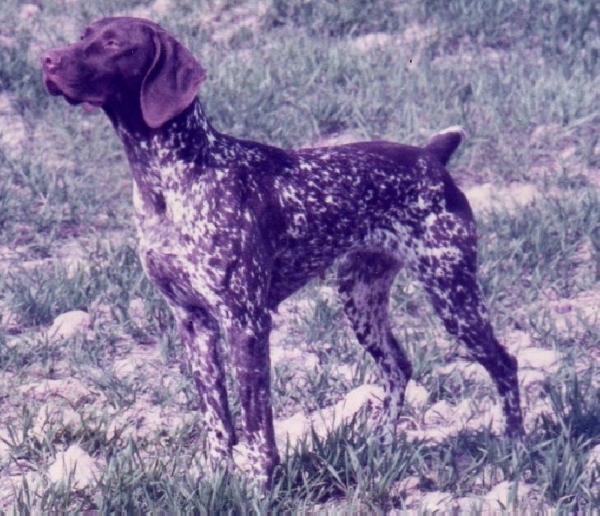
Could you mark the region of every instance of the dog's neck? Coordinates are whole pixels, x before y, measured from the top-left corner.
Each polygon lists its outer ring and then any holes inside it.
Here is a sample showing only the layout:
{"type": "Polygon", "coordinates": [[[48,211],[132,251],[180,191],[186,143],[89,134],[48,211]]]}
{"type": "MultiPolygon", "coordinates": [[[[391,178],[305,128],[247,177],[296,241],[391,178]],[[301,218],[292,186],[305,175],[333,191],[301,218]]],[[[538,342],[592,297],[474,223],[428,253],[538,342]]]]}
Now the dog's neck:
{"type": "Polygon", "coordinates": [[[125,111],[121,109],[106,111],[123,143],[134,174],[145,172],[148,167],[158,170],[178,162],[180,167],[184,165],[193,165],[201,168],[206,162],[211,149],[219,138],[219,133],[213,129],[208,120],[198,99],[196,99],[184,111],[158,128],[154,129],[148,127],[143,120],[140,109],[125,111]]]}

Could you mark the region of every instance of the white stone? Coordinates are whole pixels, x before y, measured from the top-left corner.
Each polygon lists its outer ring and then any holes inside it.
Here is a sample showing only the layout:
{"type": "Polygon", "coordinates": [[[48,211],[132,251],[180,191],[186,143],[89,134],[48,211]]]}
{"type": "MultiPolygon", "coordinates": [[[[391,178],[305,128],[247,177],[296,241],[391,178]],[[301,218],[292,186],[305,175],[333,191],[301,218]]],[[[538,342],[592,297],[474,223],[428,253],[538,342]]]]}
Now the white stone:
{"type": "Polygon", "coordinates": [[[172,11],[175,7],[172,0],[155,0],[151,7],[152,11],[160,16],[164,16],[168,14],[172,11]]]}
{"type": "Polygon", "coordinates": [[[590,450],[587,461],[586,465],[586,469],[592,469],[600,466],[600,444],[595,446],[590,450]]]}
{"type": "Polygon", "coordinates": [[[293,368],[305,370],[311,370],[318,366],[319,362],[318,356],[314,353],[306,352],[300,349],[282,346],[272,346],[270,357],[272,366],[283,365],[287,365],[293,368]]]}
{"type": "Polygon", "coordinates": [[[484,214],[492,210],[507,211],[512,213],[523,207],[532,203],[539,197],[540,193],[534,185],[530,184],[517,184],[506,187],[500,187],[491,183],[475,186],[465,191],[469,203],[476,214],[484,214]]]}
{"type": "Polygon", "coordinates": [[[492,503],[498,503],[507,509],[513,508],[513,505],[509,503],[512,491],[514,491],[514,500],[516,503],[514,507],[519,507],[519,500],[526,498],[532,490],[532,487],[522,482],[516,484],[510,481],[503,481],[492,488],[485,496],[486,500],[492,503]]]}
{"type": "Polygon", "coordinates": [[[47,402],[40,410],[35,419],[34,424],[31,430],[31,435],[42,440],[49,430],[53,430],[53,434],[67,430],[74,431],[80,428],[82,423],[81,416],[74,410],[71,407],[58,405],[52,402],[47,402]]]}
{"type": "Polygon", "coordinates": [[[359,52],[367,52],[382,47],[388,47],[394,44],[394,38],[389,33],[371,33],[369,34],[361,35],[354,38],[350,41],[351,48],[352,48],[359,52]]]}
{"type": "Polygon", "coordinates": [[[452,405],[446,400],[442,400],[437,402],[428,409],[423,418],[425,424],[428,425],[443,424],[453,420],[455,416],[456,407],[452,405]]]}
{"type": "Polygon", "coordinates": [[[23,21],[28,21],[35,17],[40,11],[40,6],[30,3],[24,3],[21,7],[19,14],[19,18],[23,21]]]}
{"type": "Polygon", "coordinates": [[[92,485],[100,475],[97,467],[93,459],[78,445],[74,444],[69,447],[65,452],[59,452],[56,456],[55,460],[50,466],[48,470],[48,477],[51,482],[58,483],[67,483],[72,474],[72,488],[80,490],[92,485]]]}
{"type": "Polygon", "coordinates": [[[502,506],[496,501],[491,501],[484,498],[470,496],[462,497],[455,500],[455,508],[462,514],[478,514],[478,511],[483,511],[482,514],[502,514],[502,506]]]}
{"type": "Polygon", "coordinates": [[[184,427],[195,423],[198,413],[183,412],[175,407],[169,408],[156,406],[142,400],[128,409],[120,411],[112,417],[107,429],[107,436],[108,440],[117,439],[123,444],[130,438],[144,442],[153,442],[162,434],[175,435],[184,427]]]}
{"type": "Polygon", "coordinates": [[[596,497],[600,496],[600,483],[597,478],[600,465],[600,445],[596,445],[595,447],[590,450],[584,471],[584,478],[586,481],[595,478],[596,480],[593,484],[591,489],[592,495],[596,497]]]}
{"type": "Polygon", "coordinates": [[[550,421],[557,422],[557,416],[551,404],[547,399],[538,397],[524,413],[524,427],[526,432],[529,433],[535,429],[538,419],[543,416],[550,421]]]}
{"type": "Polygon", "coordinates": [[[299,413],[283,420],[274,421],[276,439],[278,447],[285,448],[287,441],[292,448],[302,439],[310,435],[312,428],[317,436],[324,437],[329,433],[344,424],[349,422],[363,407],[370,403],[374,406],[381,406],[385,392],[380,386],[372,384],[365,384],[350,391],[343,400],[333,405],[307,415],[299,413]]]}
{"type": "Polygon", "coordinates": [[[532,347],[532,342],[531,337],[528,333],[523,331],[516,330],[510,332],[503,336],[502,340],[504,344],[512,354],[518,353],[519,350],[526,348],[532,347]]]}
{"type": "Polygon", "coordinates": [[[449,363],[438,368],[438,373],[444,375],[449,375],[456,371],[466,380],[479,382],[480,383],[491,382],[491,378],[485,369],[478,363],[471,361],[459,359],[459,360],[449,363]]]}
{"type": "Polygon", "coordinates": [[[128,309],[129,317],[137,324],[142,324],[146,319],[145,311],[145,307],[143,299],[139,298],[134,298],[129,301],[128,309]]]}
{"type": "Polygon", "coordinates": [[[150,372],[159,374],[158,370],[162,368],[163,364],[163,360],[161,355],[160,350],[157,346],[147,345],[138,345],[124,358],[117,360],[113,363],[113,372],[117,378],[122,379],[146,375],[150,372]]]}
{"type": "Polygon", "coordinates": [[[585,331],[586,325],[592,325],[600,323],[600,295],[597,291],[591,290],[577,295],[577,297],[570,299],[565,299],[552,303],[554,324],[556,329],[559,334],[576,334],[585,331]]]}
{"type": "Polygon", "coordinates": [[[539,370],[531,369],[525,369],[519,368],[518,373],[519,383],[524,389],[534,384],[540,384],[546,380],[548,376],[545,372],[539,370]]]}
{"type": "Polygon", "coordinates": [[[405,402],[415,409],[420,409],[425,406],[429,398],[429,394],[426,388],[419,384],[415,381],[411,379],[407,385],[405,396],[405,402]]]}
{"type": "Polygon", "coordinates": [[[424,441],[432,443],[442,443],[457,433],[456,428],[452,426],[441,426],[433,428],[414,430],[406,429],[406,437],[408,442],[413,442],[417,441],[419,442],[424,441]]]}
{"type": "Polygon", "coordinates": [[[47,482],[43,475],[38,471],[31,470],[27,471],[23,474],[13,474],[8,470],[4,470],[2,476],[0,476],[0,514],[18,514],[15,509],[16,505],[15,494],[23,489],[26,483],[28,489],[31,503],[28,507],[29,514],[43,514],[41,500],[47,488],[47,482]]]}
{"type": "Polygon", "coordinates": [[[533,347],[529,348],[526,348],[517,353],[517,358],[519,367],[526,368],[542,369],[548,372],[555,372],[558,370],[560,363],[560,355],[555,351],[537,347],[533,347]]]}
{"type": "Polygon", "coordinates": [[[426,494],[421,501],[421,510],[436,512],[434,511],[451,512],[453,501],[453,494],[445,492],[434,491],[426,494]]]}
{"type": "Polygon", "coordinates": [[[490,399],[480,401],[466,400],[458,406],[458,417],[461,421],[463,429],[473,433],[487,429],[495,435],[500,435],[504,432],[505,424],[505,417],[500,403],[492,403],[490,399]],[[465,407],[468,403],[468,408],[465,407]]]}
{"type": "Polygon", "coordinates": [[[79,333],[82,333],[90,327],[91,321],[90,315],[86,312],[78,310],[67,312],[56,317],[52,325],[48,331],[48,337],[53,340],[58,340],[67,339],[79,333]]]}
{"type": "Polygon", "coordinates": [[[0,48],[13,49],[17,47],[17,43],[15,38],[11,36],[1,35],[0,36],[0,48]]]}
{"type": "Polygon", "coordinates": [[[10,160],[19,160],[22,156],[23,148],[27,140],[27,132],[24,120],[16,111],[12,105],[10,97],[5,94],[0,94],[0,152],[5,154],[10,160]]]}
{"type": "Polygon", "coordinates": [[[405,494],[417,490],[420,484],[420,478],[417,476],[408,476],[394,483],[391,490],[395,494],[405,494]]]}
{"type": "Polygon", "coordinates": [[[77,407],[95,398],[102,397],[99,393],[93,392],[84,384],[81,381],[74,378],[66,378],[64,379],[53,379],[41,380],[20,386],[18,389],[19,393],[23,395],[39,401],[45,401],[51,398],[55,397],[68,400],[72,406],[77,407]]]}
{"type": "Polygon", "coordinates": [[[8,443],[10,442],[10,435],[7,429],[0,428],[0,468],[7,464],[10,458],[10,447],[8,443]]]}

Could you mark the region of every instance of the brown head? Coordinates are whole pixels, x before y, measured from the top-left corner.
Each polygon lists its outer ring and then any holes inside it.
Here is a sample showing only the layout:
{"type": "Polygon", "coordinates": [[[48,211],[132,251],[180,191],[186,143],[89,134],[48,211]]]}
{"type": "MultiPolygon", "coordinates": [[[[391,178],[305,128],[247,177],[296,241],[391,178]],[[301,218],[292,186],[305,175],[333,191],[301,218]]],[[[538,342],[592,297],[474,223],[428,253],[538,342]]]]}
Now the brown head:
{"type": "Polygon", "coordinates": [[[98,20],[87,27],[80,41],[66,47],[47,51],[41,58],[44,82],[51,95],[63,95],[72,105],[82,103],[103,108],[111,117],[138,118],[150,128],[157,128],[184,111],[194,100],[199,86],[206,74],[191,53],[158,25],[147,20],[128,17],[116,17],[98,20]]]}

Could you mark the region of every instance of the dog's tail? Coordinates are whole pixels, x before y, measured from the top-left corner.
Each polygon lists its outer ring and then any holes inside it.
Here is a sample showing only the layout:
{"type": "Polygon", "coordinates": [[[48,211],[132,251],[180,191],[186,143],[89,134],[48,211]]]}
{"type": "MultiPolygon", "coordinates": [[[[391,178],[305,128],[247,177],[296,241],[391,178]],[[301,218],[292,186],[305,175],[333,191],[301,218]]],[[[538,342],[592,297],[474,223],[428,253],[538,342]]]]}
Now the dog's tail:
{"type": "Polygon", "coordinates": [[[458,126],[453,126],[437,133],[431,138],[425,149],[435,156],[443,165],[446,165],[452,155],[458,147],[465,137],[465,133],[462,127],[458,126]]]}

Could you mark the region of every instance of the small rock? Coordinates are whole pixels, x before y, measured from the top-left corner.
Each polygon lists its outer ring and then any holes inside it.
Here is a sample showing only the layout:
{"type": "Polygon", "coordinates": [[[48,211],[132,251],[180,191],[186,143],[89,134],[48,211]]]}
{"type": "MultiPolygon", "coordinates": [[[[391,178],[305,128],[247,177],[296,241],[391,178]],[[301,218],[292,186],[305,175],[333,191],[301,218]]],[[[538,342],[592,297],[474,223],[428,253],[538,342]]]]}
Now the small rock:
{"type": "Polygon", "coordinates": [[[43,496],[47,482],[42,474],[37,471],[30,470],[22,474],[10,474],[9,471],[3,471],[3,475],[0,478],[0,513],[5,514],[16,514],[17,502],[16,504],[15,494],[23,489],[26,483],[29,494],[31,503],[28,507],[29,514],[39,514],[43,513],[40,501],[43,496]]]}
{"type": "Polygon", "coordinates": [[[292,448],[302,439],[310,435],[311,427],[318,436],[323,437],[340,426],[350,421],[361,409],[369,404],[380,407],[385,393],[381,387],[373,384],[365,384],[350,391],[344,399],[333,405],[307,415],[299,412],[288,418],[274,422],[276,438],[279,447],[285,447],[287,440],[292,448]]]}
{"type": "Polygon", "coordinates": [[[356,367],[353,365],[344,364],[336,367],[335,372],[342,378],[348,382],[352,382],[356,374],[356,367]]]}
{"type": "Polygon", "coordinates": [[[408,383],[406,388],[405,399],[406,403],[415,409],[421,409],[427,402],[429,398],[429,394],[426,388],[411,379],[408,383]]]}
{"type": "Polygon", "coordinates": [[[452,508],[453,496],[451,493],[435,491],[427,493],[422,499],[421,502],[421,510],[435,512],[433,511],[451,512],[450,509],[452,508]]]}
{"type": "Polygon", "coordinates": [[[73,432],[80,428],[82,423],[80,414],[68,406],[58,405],[52,402],[47,402],[39,411],[31,431],[31,435],[42,441],[48,430],[52,429],[52,434],[57,435],[67,430],[73,432]]]}
{"type": "Polygon", "coordinates": [[[518,365],[523,368],[527,367],[537,369],[542,369],[548,372],[555,372],[558,370],[560,363],[560,355],[555,351],[537,347],[532,347],[521,350],[517,355],[518,365]]]}
{"type": "Polygon", "coordinates": [[[113,309],[112,305],[97,300],[91,303],[89,308],[92,315],[95,321],[100,321],[104,323],[113,322],[113,309]]]}
{"type": "Polygon", "coordinates": [[[158,346],[150,345],[138,345],[125,357],[114,362],[113,367],[114,374],[117,378],[122,379],[138,377],[142,377],[150,375],[154,378],[161,375],[159,370],[163,369],[164,364],[160,350],[158,346]]]}
{"type": "Polygon", "coordinates": [[[579,148],[574,145],[570,145],[564,149],[559,153],[559,157],[563,160],[565,161],[572,157],[577,153],[578,149],[579,148]]]}
{"type": "Polygon", "coordinates": [[[600,496],[600,445],[597,445],[590,450],[584,472],[584,479],[592,484],[592,495],[596,497],[600,496]]]}
{"type": "Polygon", "coordinates": [[[139,325],[143,325],[146,320],[145,307],[143,299],[139,298],[134,298],[129,301],[128,310],[129,316],[132,321],[139,325]]]}
{"type": "Polygon", "coordinates": [[[12,105],[11,98],[6,94],[0,94],[0,153],[4,153],[10,160],[17,160],[21,158],[22,152],[27,140],[27,132],[24,120],[16,111],[12,105]]]}
{"type": "Polygon", "coordinates": [[[492,501],[478,497],[470,496],[462,497],[455,500],[455,506],[460,514],[501,514],[502,506],[496,501],[492,501]]]}
{"type": "Polygon", "coordinates": [[[550,402],[546,399],[538,398],[532,404],[524,413],[524,427],[526,432],[529,433],[533,431],[536,427],[538,420],[543,417],[552,422],[557,423],[557,416],[550,402]]]}
{"type": "Polygon", "coordinates": [[[8,443],[10,442],[10,435],[8,431],[0,428],[0,469],[7,464],[10,459],[10,452],[11,448],[8,443]]]}
{"type": "Polygon", "coordinates": [[[365,53],[377,48],[388,47],[388,48],[396,42],[391,34],[385,33],[371,33],[369,34],[361,35],[352,39],[351,43],[351,47],[357,51],[365,53]]]}
{"type": "Polygon", "coordinates": [[[165,16],[171,12],[175,7],[172,0],[155,0],[151,7],[155,14],[159,16],[165,16]]]}
{"type": "Polygon", "coordinates": [[[600,445],[595,445],[590,451],[588,455],[586,466],[586,470],[593,470],[600,467],[600,445]]]}
{"type": "Polygon", "coordinates": [[[15,312],[3,302],[0,300],[0,327],[3,328],[3,331],[9,334],[19,333],[22,327],[20,314],[15,312]]]}
{"type": "Polygon", "coordinates": [[[425,429],[413,430],[408,429],[405,433],[408,442],[419,442],[438,443],[442,443],[456,434],[457,432],[456,428],[451,426],[440,426],[438,427],[425,429]]]}
{"type": "Polygon", "coordinates": [[[533,203],[540,194],[536,187],[530,184],[517,184],[506,187],[500,187],[490,183],[476,186],[464,191],[472,208],[476,213],[483,214],[492,210],[504,210],[512,213],[521,208],[529,204],[533,203]]]}
{"type": "Polygon", "coordinates": [[[459,427],[469,432],[475,433],[484,430],[488,430],[495,435],[501,435],[505,427],[505,418],[500,404],[494,403],[489,399],[478,400],[476,401],[472,400],[464,400],[457,406],[457,418],[460,423],[459,427]]]}
{"type": "Polygon", "coordinates": [[[17,43],[15,38],[10,36],[2,35],[0,35],[0,48],[11,49],[13,49],[17,47],[17,43]]]}
{"type": "Polygon", "coordinates": [[[96,481],[96,479],[100,476],[98,468],[93,460],[80,446],[75,444],[70,446],[65,452],[59,452],[56,457],[54,463],[48,468],[48,476],[51,482],[60,483],[67,483],[71,475],[72,488],[79,490],[84,489],[96,481]]]}
{"type": "Polygon", "coordinates": [[[22,5],[19,14],[19,18],[23,21],[29,21],[38,15],[40,11],[40,6],[30,3],[26,3],[22,5]]]}
{"type": "Polygon", "coordinates": [[[303,351],[297,348],[293,348],[278,346],[271,349],[271,364],[274,366],[286,364],[296,369],[311,370],[317,367],[319,363],[319,360],[317,355],[313,353],[303,351]]]}
{"type": "Polygon", "coordinates": [[[536,126],[530,135],[529,142],[531,146],[545,146],[554,142],[561,137],[560,136],[563,131],[562,127],[559,124],[553,123],[552,124],[540,125],[536,126]]]}
{"type": "Polygon", "coordinates": [[[166,435],[170,436],[175,435],[183,428],[193,423],[196,417],[195,413],[183,413],[175,407],[159,407],[141,401],[125,410],[121,410],[111,418],[106,434],[108,440],[116,439],[120,443],[125,443],[129,437],[140,442],[148,442],[155,441],[161,436],[166,435]]]}
{"type": "Polygon", "coordinates": [[[418,476],[408,476],[394,483],[391,488],[391,492],[395,495],[405,495],[418,489],[420,485],[420,480],[418,476]]]}
{"type": "Polygon", "coordinates": [[[492,503],[498,503],[507,509],[515,508],[520,506],[520,500],[528,497],[532,489],[532,487],[521,482],[517,484],[510,481],[503,481],[492,488],[485,496],[486,500],[492,503]]]}
{"type": "Polygon", "coordinates": [[[297,412],[297,413],[285,419],[274,421],[276,442],[279,449],[284,449],[288,443],[293,448],[301,439],[307,435],[310,430],[311,420],[302,412],[297,412]]]}
{"type": "Polygon", "coordinates": [[[454,419],[455,415],[456,407],[452,405],[446,400],[441,400],[430,407],[424,415],[423,420],[426,425],[444,424],[454,419]]]}
{"type": "Polygon", "coordinates": [[[541,384],[547,379],[548,375],[544,372],[539,370],[525,369],[519,368],[518,373],[519,383],[523,388],[527,388],[535,384],[541,384]]]}
{"type": "Polygon", "coordinates": [[[528,333],[523,331],[516,330],[510,332],[503,336],[503,342],[511,353],[518,353],[519,350],[526,348],[532,347],[532,342],[531,337],[528,333]]]}
{"type": "Polygon", "coordinates": [[[330,305],[335,305],[339,300],[339,295],[336,289],[327,285],[323,285],[319,288],[318,293],[320,298],[330,305]]]}
{"type": "Polygon", "coordinates": [[[48,331],[48,337],[53,340],[62,340],[67,339],[90,328],[91,320],[90,315],[86,312],[78,310],[67,312],[56,317],[52,325],[48,331]]]}
{"type": "Polygon", "coordinates": [[[491,382],[491,378],[485,369],[478,363],[466,360],[458,360],[437,368],[438,373],[442,375],[449,375],[456,371],[466,380],[481,383],[491,382]]]}
{"type": "Polygon", "coordinates": [[[401,37],[404,44],[422,43],[430,41],[438,36],[439,29],[433,26],[426,26],[416,23],[412,23],[405,29],[401,37]]]}
{"type": "Polygon", "coordinates": [[[21,395],[30,397],[38,401],[46,401],[51,398],[60,398],[68,400],[71,405],[76,408],[81,405],[97,400],[98,397],[103,397],[101,394],[93,392],[84,384],[81,381],[74,378],[66,378],[64,379],[51,379],[38,381],[18,387],[17,390],[21,395]]]}

